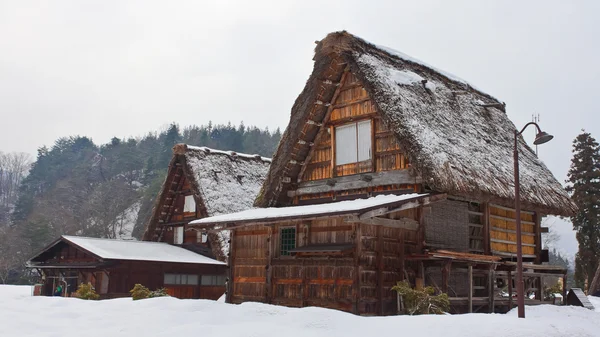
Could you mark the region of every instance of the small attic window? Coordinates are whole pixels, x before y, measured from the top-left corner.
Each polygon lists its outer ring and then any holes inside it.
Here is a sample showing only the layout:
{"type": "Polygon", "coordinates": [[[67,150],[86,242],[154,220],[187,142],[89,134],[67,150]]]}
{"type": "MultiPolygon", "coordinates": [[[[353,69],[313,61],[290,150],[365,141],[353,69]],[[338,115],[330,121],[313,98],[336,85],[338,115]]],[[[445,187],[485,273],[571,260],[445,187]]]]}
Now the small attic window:
{"type": "Polygon", "coordinates": [[[195,213],[196,211],[196,204],[193,195],[187,195],[185,196],[183,212],[186,213],[195,213]]]}

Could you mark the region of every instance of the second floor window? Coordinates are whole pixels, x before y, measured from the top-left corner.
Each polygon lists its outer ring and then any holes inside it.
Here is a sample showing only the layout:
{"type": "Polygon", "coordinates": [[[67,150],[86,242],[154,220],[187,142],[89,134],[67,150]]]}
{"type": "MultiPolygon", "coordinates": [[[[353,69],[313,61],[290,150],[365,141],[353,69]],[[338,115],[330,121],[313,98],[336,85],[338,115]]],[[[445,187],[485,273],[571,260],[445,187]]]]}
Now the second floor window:
{"type": "Polygon", "coordinates": [[[335,127],[335,157],[336,165],[342,165],[356,163],[366,161],[372,159],[372,146],[371,121],[367,120],[335,127]]]}
{"type": "Polygon", "coordinates": [[[195,213],[196,211],[196,204],[193,195],[186,195],[184,201],[184,205],[183,212],[186,213],[195,213]]]}

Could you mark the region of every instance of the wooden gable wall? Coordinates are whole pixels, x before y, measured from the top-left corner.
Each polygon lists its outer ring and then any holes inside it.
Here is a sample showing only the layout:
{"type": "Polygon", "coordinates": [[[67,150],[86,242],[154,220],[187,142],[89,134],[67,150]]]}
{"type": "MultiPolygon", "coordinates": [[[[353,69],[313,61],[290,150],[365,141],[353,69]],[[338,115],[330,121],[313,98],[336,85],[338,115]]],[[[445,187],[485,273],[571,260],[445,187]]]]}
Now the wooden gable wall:
{"type": "MultiPolygon", "coordinates": [[[[184,163],[183,156],[178,156],[172,163],[161,192],[155,213],[155,217],[151,221],[155,221],[154,228],[155,228],[153,237],[144,237],[144,240],[172,243],[174,243],[174,227],[181,226],[187,227],[188,222],[205,216],[205,212],[202,205],[196,196],[195,201],[196,206],[194,212],[184,212],[185,197],[194,195],[191,184],[184,171],[184,163]]],[[[184,231],[184,243],[197,243],[197,235],[196,231],[184,231]]]]}
{"type": "Polygon", "coordinates": [[[333,106],[329,117],[324,123],[321,130],[307,159],[306,167],[302,171],[301,181],[312,181],[367,172],[376,172],[405,169],[409,167],[409,160],[401,151],[395,135],[385,124],[377,113],[377,109],[360,81],[351,72],[347,72],[336,96],[334,96],[333,106]],[[370,161],[340,165],[335,165],[335,127],[349,123],[364,120],[372,120],[371,127],[373,155],[370,161]]]}

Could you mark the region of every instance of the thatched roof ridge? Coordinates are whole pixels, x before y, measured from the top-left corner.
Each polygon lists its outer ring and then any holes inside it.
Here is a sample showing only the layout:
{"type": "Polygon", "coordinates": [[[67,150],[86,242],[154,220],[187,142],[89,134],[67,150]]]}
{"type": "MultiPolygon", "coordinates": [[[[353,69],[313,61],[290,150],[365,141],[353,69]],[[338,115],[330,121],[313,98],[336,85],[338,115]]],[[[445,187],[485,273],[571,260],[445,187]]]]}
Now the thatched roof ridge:
{"type": "MultiPolygon", "coordinates": [[[[396,51],[369,43],[346,32],[335,32],[319,42],[315,50],[315,66],[306,86],[294,104],[289,125],[283,135],[268,175],[256,205],[265,207],[288,202],[285,192],[297,178],[297,170],[288,163],[303,160],[307,151],[296,145],[298,140],[313,141],[316,132],[304,126],[308,120],[321,121],[324,114],[313,107],[316,100],[328,102],[333,94],[332,90],[322,90],[324,79],[340,78],[344,69],[334,64],[343,64],[360,79],[384,120],[395,133],[403,150],[409,157],[417,174],[421,175],[429,188],[436,191],[478,200],[489,200],[509,204],[514,198],[514,186],[512,153],[515,127],[504,112],[504,105],[492,96],[476,89],[465,81],[396,51]]],[[[524,207],[550,214],[569,215],[576,209],[562,186],[521,137],[519,142],[521,185],[521,198],[524,207]]]]}
{"type": "MultiPolygon", "coordinates": [[[[166,185],[168,178],[176,164],[182,165],[184,175],[190,183],[190,187],[195,199],[199,212],[200,217],[212,216],[241,211],[251,208],[269,169],[271,159],[260,156],[212,149],[205,147],[197,147],[184,144],[176,144],[173,149],[173,157],[169,166],[169,172],[154,206],[153,214],[146,228],[144,239],[149,240],[152,236],[157,225],[159,216],[161,211],[159,205],[163,194],[168,193],[170,187],[166,185]]],[[[228,249],[228,232],[219,232],[218,245],[222,248],[218,251],[214,251],[216,257],[221,260],[226,256],[228,249]]]]}

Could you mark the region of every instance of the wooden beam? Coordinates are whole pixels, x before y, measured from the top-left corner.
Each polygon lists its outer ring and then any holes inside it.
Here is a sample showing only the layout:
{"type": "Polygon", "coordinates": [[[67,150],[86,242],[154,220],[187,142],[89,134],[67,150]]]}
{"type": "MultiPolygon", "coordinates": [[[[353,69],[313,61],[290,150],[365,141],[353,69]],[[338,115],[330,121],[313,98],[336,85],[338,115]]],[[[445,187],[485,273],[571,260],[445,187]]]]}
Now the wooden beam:
{"type": "Polygon", "coordinates": [[[229,244],[228,265],[228,279],[226,291],[226,303],[232,303],[233,292],[234,286],[234,268],[233,263],[235,251],[235,231],[231,231],[229,240],[230,240],[229,244]]]}
{"type": "Polygon", "coordinates": [[[356,245],[356,253],[354,257],[355,280],[353,288],[353,313],[357,315],[360,314],[360,306],[361,278],[361,271],[360,261],[362,253],[362,232],[361,227],[363,226],[359,223],[355,223],[355,238],[354,238],[356,245]]]}
{"type": "Polygon", "coordinates": [[[364,224],[381,226],[395,228],[410,230],[416,230],[420,227],[418,221],[409,218],[393,219],[377,217],[364,219],[361,219],[357,217],[349,217],[348,222],[358,222],[364,224]]]}
{"type": "Polygon", "coordinates": [[[272,259],[274,252],[273,241],[273,228],[268,226],[267,251],[267,255],[266,276],[265,288],[266,298],[266,303],[271,304],[272,302],[272,259]]]}
{"type": "Polygon", "coordinates": [[[422,182],[421,177],[415,176],[407,169],[368,173],[338,177],[333,177],[330,179],[326,179],[311,181],[307,181],[301,182],[296,190],[288,191],[288,197],[292,197],[309,194],[325,193],[330,192],[371,187],[384,185],[407,184],[417,184],[422,182]]]}
{"type": "Polygon", "coordinates": [[[383,274],[384,264],[383,259],[384,251],[383,230],[383,226],[378,226],[376,230],[377,236],[377,271],[377,291],[378,303],[377,310],[378,308],[378,313],[381,317],[383,314],[383,274]]]}
{"type": "MultiPolygon", "coordinates": [[[[340,85],[336,88],[334,92],[328,108],[322,120],[323,124],[327,123],[333,110],[335,102],[336,101],[345,82],[349,71],[349,66],[346,66],[342,74],[340,81],[340,85]]],[[[321,126],[315,137],[313,141],[316,141],[320,139],[324,131],[322,131],[328,128],[325,126],[321,126]]],[[[308,153],[306,158],[304,159],[304,163],[309,163],[314,153],[314,148],[311,148],[308,153]]],[[[297,178],[301,182],[306,169],[306,165],[303,165],[301,168],[297,178]]],[[[335,152],[333,147],[331,151],[335,152]]]]}
{"type": "Polygon", "coordinates": [[[483,212],[482,216],[483,226],[483,233],[484,243],[483,241],[484,249],[484,254],[486,255],[490,255],[491,248],[490,239],[491,238],[490,231],[489,210],[489,205],[486,201],[486,203],[483,203],[483,212]]]}
{"type": "Polygon", "coordinates": [[[442,287],[441,291],[447,294],[448,292],[449,280],[452,262],[451,260],[447,260],[442,262],[442,287]]]}
{"type": "Polygon", "coordinates": [[[470,263],[468,266],[468,312],[471,313],[473,312],[473,267],[470,263]]]}
{"type": "Polygon", "coordinates": [[[513,305],[513,295],[512,297],[513,291],[513,279],[511,271],[508,271],[507,282],[508,280],[508,285],[509,303],[509,310],[512,309],[513,305]]]}
{"type": "Polygon", "coordinates": [[[494,313],[495,309],[495,302],[494,304],[495,296],[495,273],[494,268],[490,267],[488,275],[488,279],[489,305],[489,313],[494,313]]]}

